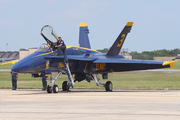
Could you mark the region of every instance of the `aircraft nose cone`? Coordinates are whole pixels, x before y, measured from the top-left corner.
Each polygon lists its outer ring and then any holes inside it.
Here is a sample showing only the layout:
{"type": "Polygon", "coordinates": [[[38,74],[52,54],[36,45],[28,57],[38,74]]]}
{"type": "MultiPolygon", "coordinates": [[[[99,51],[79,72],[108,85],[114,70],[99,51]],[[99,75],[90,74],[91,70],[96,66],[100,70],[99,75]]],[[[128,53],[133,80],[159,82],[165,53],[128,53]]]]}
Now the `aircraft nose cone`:
{"type": "Polygon", "coordinates": [[[24,63],[23,61],[18,61],[20,62],[15,63],[11,69],[11,71],[16,72],[22,73],[27,71],[30,67],[28,63],[24,63]]]}
{"type": "Polygon", "coordinates": [[[17,72],[21,71],[24,67],[18,63],[15,63],[11,69],[11,71],[16,72],[17,72]]]}

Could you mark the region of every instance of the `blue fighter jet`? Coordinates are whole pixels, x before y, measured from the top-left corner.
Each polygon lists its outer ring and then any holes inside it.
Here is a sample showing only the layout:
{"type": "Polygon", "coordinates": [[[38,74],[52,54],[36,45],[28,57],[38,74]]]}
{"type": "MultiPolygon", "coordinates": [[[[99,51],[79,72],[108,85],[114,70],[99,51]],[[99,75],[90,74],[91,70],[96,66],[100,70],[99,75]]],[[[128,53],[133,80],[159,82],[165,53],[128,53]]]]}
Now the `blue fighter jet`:
{"type": "Polygon", "coordinates": [[[41,34],[47,43],[48,44],[43,44],[33,53],[16,63],[14,65],[11,70],[14,72],[23,73],[30,73],[34,77],[42,77],[42,75],[51,76],[51,79],[47,88],[47,93],[52,93],[52,92],[56,93],[59,91],[58,86],[54,83],[62,73],[68,75],[69,81],[64,81],[62,85],[63,91],[68,91],[71,86],[73,89],[73,85],[76,81],[80,82],[84,80],[89,81],[87,82],[94,81],[97,86],[104,87],[106,91],[113,91],[113,86],[111,81],[107,81],[104,85],[98,76],[98,74],[101,74],[103,79],[108,79],[108,73],[117,72],[127,71],[142,70],[151,69],[164,68],[173,67],[175,61],[166,61],[140,60],[126,59],[125,57],[119,54],[120,51],[127,35],[131,30],[132,25],[133,27],[133,22],[128,22],[123,29],[107,53],[101,53],[95,50],[92,50],[90,44],[88,36],[89,31],[86,23],[80,23],[79,43],[78,47],[70,46],[66,46],[66,52],[68,60],[68,63],[65,62],[63,53],[59,55],[57,49],[55,46],[59,36],[55,32],[52,27],[48,25],[44,26],[41,30],[41,34]],[[56,72],[58,73],[54,79],[52,76],[52,72],[56,72]]]}

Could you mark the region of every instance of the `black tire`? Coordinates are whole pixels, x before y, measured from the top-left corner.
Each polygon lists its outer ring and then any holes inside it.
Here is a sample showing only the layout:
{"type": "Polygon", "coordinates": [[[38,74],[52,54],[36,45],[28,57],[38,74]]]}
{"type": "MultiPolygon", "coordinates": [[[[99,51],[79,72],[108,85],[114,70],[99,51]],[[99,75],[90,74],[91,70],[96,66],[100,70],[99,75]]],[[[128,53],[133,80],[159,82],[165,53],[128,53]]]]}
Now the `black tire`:
{"type": "Polygon", "coordinates": [[[105,87],[106,91],[110,91],[110,93],[113,89],[113,86],[111,81],[107,81],[105,85],[105,87]]]}
{"type": "Polygon", "coordinates": [[[62,85],[62,90],[65,91],[69,91],[68,81],[64,81],[62,85]]]}
{"type": "Polygon", "coordinates": [[[52,89],[48,84],[47,89],[47,93],[52,93],[52,89]]]}
{"type": "Polygon", "coordinates": [[[54,93],[58,93],[59,89],[57,85],[54,85],[53,87],[53,91],[54,93]]]}

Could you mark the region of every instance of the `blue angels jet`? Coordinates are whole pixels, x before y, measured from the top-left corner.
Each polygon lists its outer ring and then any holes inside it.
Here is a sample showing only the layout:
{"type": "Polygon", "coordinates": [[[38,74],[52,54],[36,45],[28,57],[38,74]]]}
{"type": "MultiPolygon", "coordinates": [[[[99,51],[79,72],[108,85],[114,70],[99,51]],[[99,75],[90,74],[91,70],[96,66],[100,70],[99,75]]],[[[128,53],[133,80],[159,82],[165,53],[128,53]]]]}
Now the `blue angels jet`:
{"type": "Polygon", "coordinates": [[[51,92],[58,93],[58,86],[54,83],[62,73],[68,75],[69,81],[64,81],[62,85],[63,91],[69,91],[69,87],[73,87],[74,82],[78,81],[79,82],[86,80],[89,82],[94,81],[97,86],[104,87],[106,91],[112,91],[113,87],[112,82],[108,81],[104,84],[103,84],[97,74],[101,74],[103,79],[108,79],[108,73],[117,72],[127,71],[142,70],[151,69],[164,68],[173,67],[175,61],[165,61],[142,60],[126,59],[123,55],[118,55],[126,38],[128,33],[130,32],[134,22],[128,22],[123,29],[107,53],[101,53],[95,50],[92,50],[90,44],[88,36],[89,31],[86,23],[80,23],[79,43],[78,47],[70,46],[66,46],[66,52],[68,60],[68,63],[65,62],[63,53],[59,55],[56,47],[55,49],[56,42],[54,42],[58,40],[58,36],[55,32],[52,27],[48,25],[44,26],[41,30],[41,34],[45,40],[46,40],[47,44],[43,44],[33,53],[16,63],[14,65],[11,70],[14,72],[23,73],[30,73],[34,77],[42,77],[42,75],[51,76],[51,79],[47,88],[47,93],[53,93],[51,92]],[[52,72],[59,72],[54,79],[52,76],[52,72]]]}

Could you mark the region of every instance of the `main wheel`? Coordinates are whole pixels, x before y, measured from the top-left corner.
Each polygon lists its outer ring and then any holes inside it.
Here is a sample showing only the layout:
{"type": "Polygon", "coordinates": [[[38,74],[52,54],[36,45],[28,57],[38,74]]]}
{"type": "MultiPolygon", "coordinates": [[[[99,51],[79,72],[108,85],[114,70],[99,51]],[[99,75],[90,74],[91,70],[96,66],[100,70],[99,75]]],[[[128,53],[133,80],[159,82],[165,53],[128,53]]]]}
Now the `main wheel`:
{"type": "Polygon", "coordinates": [[[106,91],[110,91],[111,92],[113,88],[112,82],[111,81],[107,81],[105,85],[105,87],[106,91]]]}
{"type": "Polygon", "coordinates": [[[47,93],[52,93],[52,89],[51,86],[48,85],[47,88],[47,93]]]}
{"type": "Polygon", "coordinates": [[[59,89],[57,85],[54,85],[53,87],[53,91],[54,93],[58,93],[59,89]]]}
{"type": "Polygon", "coordinates": [[[64,81],[62,85],[63,92],[64,91],[69,91],[68,81],[64,81]]]}

